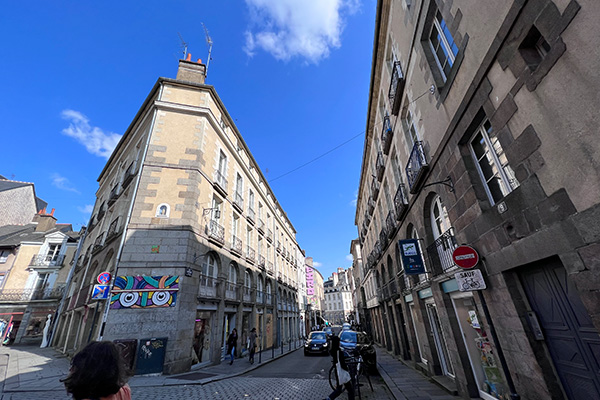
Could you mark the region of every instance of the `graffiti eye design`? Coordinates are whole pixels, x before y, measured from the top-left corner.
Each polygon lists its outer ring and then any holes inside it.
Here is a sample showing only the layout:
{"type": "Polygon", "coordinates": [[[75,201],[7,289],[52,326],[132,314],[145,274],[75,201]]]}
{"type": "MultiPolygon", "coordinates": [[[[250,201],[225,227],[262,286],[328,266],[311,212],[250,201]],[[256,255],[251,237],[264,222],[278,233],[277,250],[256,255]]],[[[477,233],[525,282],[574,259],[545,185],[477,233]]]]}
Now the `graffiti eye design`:
{"type": "Polygon", "coordinates": [[[152,300],[153,304],[157,306],[161,306],[167,304],[171,297],[170,293],[166,291],[156,291],[152,296],[152,300]]]}
{"type": "Polygon", "coordinates": [[[139,295],[137,292],[125,292],[120,295],[120,303],[125,307],[130,307],[132,306],[138,301],[139,295]]]}

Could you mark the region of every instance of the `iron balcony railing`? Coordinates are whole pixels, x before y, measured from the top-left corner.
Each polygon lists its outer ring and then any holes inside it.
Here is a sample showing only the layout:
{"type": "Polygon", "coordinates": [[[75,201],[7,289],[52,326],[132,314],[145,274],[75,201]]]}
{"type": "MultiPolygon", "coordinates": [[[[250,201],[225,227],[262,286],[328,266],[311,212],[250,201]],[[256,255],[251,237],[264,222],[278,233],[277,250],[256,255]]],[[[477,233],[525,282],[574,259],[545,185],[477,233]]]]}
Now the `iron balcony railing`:
{"type": "Polygon", "coordinates": [[[62,266],[64,263],[64,259],[65,259],[64,255],[59,255],[55,256],[49,255],[34,255],[31,260],[30,266],[47,266],[45,267],[54,266],[62,266]]]}
{"type": "Polygon", "coordinates": [[[266,263],[265,257],[263,255],[259,255],[258,259],[258,263],[259,267],[263,268],[264,270],[266,263]]]}
{"type": "Polygon", "coordinates": [[[281,242],[278,240],[277,239],[276,248],[277,252],[281,252],[282,248],[281,246],[281,242]]]}
{"type": "Polygon", "coordinates": [[[214,183],[219,186],[222,190],[223,192],[227,192],[227,187],[228,183],[226,178],[224,174],[220,171],[216,169],[214,176],[214,183]]]}
{"type": "Polygon", "coordinates": [[[103,217],[105,214],[107,210],[107,206],[106,201],[102,203],[99,209],[97,216],[97,221],[100,221],[103,217]]]}
{"type": "Polygon", "coordinates": [[[98,235],[94,242],[92,251],[96,251],[102,248],[104,244],[104,233],[102,233],[98,235]]]}
{"type": "Polygon", "coordinates": [[[383,154],[388,155],[391,147],[393,132],[389,116],[387,114],[383,119],[383,125],[381,137],[381,140],[383,148],[383,154]]]}
{"type": "Polygon", "coordinates": [[[214,220],[210,220],[208,225],[207,228],[207,233],[209,238],[221,244],[224,244],[225,238],[225,232],[224,227],[220,225],[217,221],[214,220]]]}
{"type": "Polygon", "coordinates": [[[264,292],[262,291],[257,291],[256,294],[256,303],[261,304],[265,303],[264,302],[264,292]]]}
{"type": "MultiPolygon", "coordinates": [[[[373,196],[369,198],[367,206],[368,206],[368,213],[371,214],[373,213],[375,206],[375,201],[373,197],[373,196]]],[[[370,222],[370,219],[369,220],[370,222]]]]}
{"type": "Polygon", "coordinates": [[[428,246],[426,250],[429,260],[429,262],[433,275],[439,275],[456,268],[453,259],[452,254],[454,250],[458,245],[454,235],[453,228],[450,228],[445,232],[429,246],[428,246]]]}
{"type": "Polygon", "coordinates": [[[385,248],[388,242],[388,236],[387,231],[385,226],[384,225],[380,231],[379,238],[379,242],[383,250],[384,247],[385,248]]]}
{"type": "Polygon", "coordinates": [[[119,223],[120,217],[117,217],[116,219],[112,221],[109,227],[107,234],[107,239],[111,238],[119,234],[120,230],[119,223]]]}
{"type": "Polygon", "coordinates": [[[395,212],[394,210],[390,210],[387,215],[386,220],[386,230],[389,238],[392,238],[395,232],[396,226],[396,219],[395,212]]]}
{"type": "Polygon", "coordinates": [[[265,225],[262,219],[260,218],[259,217],[257,225],[257,229],[260,233],[264,234],[265,225]]]}
{"type": "Polygon", "coordinates": [[[270,241],[271,243],[273,240],[273,235],[271,229],[267,229],[266,239],[270,241]]]}
{"type": "Polygon", "coordinates": [[[241,285],[231,282],[227,281],[225,285],[225,297],[227,300],[240,301],[240,289],[241,285]]]}
{"type": "Polygon", "coordinates": [[[250,223],[254,224],[255,220],[255,212],[253,208],[251,207],[249,207],[248,210],[247,218],[250,223]]]}
{"type": "Polygon", "coordinates": [[[252,299],[252,290],[251,288],[247,286],[243,286],[242,289],[243,297],[243,301],[246,302],[250,302],[252,299]]]}
{"type": "Polygon", "coordinates": [[[401,67],[400,61],[395,61],[393,65],[392,73],[389,91],[388,95],[390,103],[392,110],[392,114],[397,115],[399,111],[401,102],[402,92],[404,88],[405,82],[404,76],[401,67]]]}
{"type": "Polygon", "coordinates": [[[429,167],[426,158],[422,141],[417,141],[414,145],[406,167],[406,172],[408,184],[410,189],[410,193],[414,194],[418,192],[421,181],[429,167]]]}
{"type": "Polygon", "coordinates": [[[266,297],[265,303],[269,305],[273,304],[272,303],[273,298],[272,294],[268,293],[267,292],[266,297]]]}
{"type": "Polygon", "coordinates": [[[376,161],[376,166],[377,180],[380,181],[384,178],[383,177],[385,169],[385,162],[383,153],[380,151],[378,151],[376,161]]]}
{"type": "Polygon", "coordinates": [[[21,301],[44,300],[53,300],[62,298],[65,290],[65,284],[51,288],[29,289],[6,289],[0,290],[0,301],[21,301]]]}
{"type": "Polygon", "coordinates": [[[382,254],[382,246],[380,241],[379,240],[375,242],[374,249],[375,262],[377,262],[381,256],[382,254]]]}
{"type": "Polygon", "coordinates": [[[135,175],[136,171],[135,172],[137,162],[135,160],[130,163],[130,164],[124,174],[123,181],[121,185],[124,188],[130,183],[135,175]]]}
{"type": "Polygon", "coordinates": [[[273,262],[269,261],[268,260],[267,267],[267,272],[272,275],[274,274],[274,267],[273,262]]]}
{"type": "Polygon", "coordinates": [[[247,246],[246,258],[248,262],[254,263],[256,259],[256,254],[254,249],[249,246],[247,246]]]}
{"type": "Polygon", "coordinates": [[[109,195],[108,204],[111,205],[115,203],[118,198],[120,194],[120,187],[117,183],[112,189],[109,195]]]}
{"type": "Polygon", "coordinates": [[[199,289],[198,295],[202,298],[217,298],[217,279],[213,277],[201,274],[200,276],[199,289]]]}
{"type": "Polygon", "coordinates": [[[380,191],[380,183],[377,179],[373,178],[371,184],[371,191],[372,197],[374,201],[376,200],[380,191]]]}
{"type": "Polygon", "coordinates": [[[408,207],[408,198],[405,185],[402,182],[398,187],[397,191],[394,198],[394,203],[395,209],[396,219],[400,220],[403,215],[406,211],[408,207]]]}
{"type": "Polygon", "coordinates": [[[242,243],[241,239],[240,239],[234,235],[232,237],[231,250],[239,255],[243,254],[242,253],[242,243]]]}
{"type": "Polygon", "coordinates": [[[234,195],[234,205],[237,206],[240,211],[243,210],[243,204],[244,200],[242,195],[240,192],[236,191],[234,195]]]}

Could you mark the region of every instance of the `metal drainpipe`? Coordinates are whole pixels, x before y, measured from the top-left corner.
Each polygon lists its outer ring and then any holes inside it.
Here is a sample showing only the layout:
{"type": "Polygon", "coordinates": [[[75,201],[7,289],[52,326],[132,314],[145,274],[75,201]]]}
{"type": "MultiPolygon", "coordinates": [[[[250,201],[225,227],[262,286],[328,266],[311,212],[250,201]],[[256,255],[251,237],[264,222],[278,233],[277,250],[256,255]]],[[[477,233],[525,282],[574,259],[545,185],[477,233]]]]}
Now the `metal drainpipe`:
{"type": "MultiPolygon", "coordinates": [[[[132,195],[131,203],[124,226],[123,234],[120,241],[119,248],[115,262],[115,276],[117,276],[119,262],[123,249],[125,240],[127,235],[128,227],[131,217],[135,200],[141,179],[142,170],[148,150],[150,141],[155,123],[156,117],[158,110],[155,108],[150,127],[146,144],[138,169],[138,174],[132,195]]],[[[109,309],[110,295],[106,301],[104,311],[102,315],[102,323],[99,331],[97,340],[100,341],[103,339],[105,326],[109,309]]],[[[157,98],[158,101],[162,98],[163,84],[162,81],[157,98]]]]}

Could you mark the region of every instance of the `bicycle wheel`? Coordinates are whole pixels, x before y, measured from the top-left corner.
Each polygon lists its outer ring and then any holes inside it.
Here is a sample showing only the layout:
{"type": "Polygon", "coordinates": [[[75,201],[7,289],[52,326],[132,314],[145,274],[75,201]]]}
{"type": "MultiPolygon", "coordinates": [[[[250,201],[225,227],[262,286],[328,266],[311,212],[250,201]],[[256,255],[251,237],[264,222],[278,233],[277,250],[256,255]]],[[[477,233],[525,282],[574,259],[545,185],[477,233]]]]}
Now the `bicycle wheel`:
{"type": "Polygon", "coordinates": [[[334,390],[336,389],[338,385],[338,381],[335,364],[330,368],[329,373],[329,381],[330,387],[334,390]]]}

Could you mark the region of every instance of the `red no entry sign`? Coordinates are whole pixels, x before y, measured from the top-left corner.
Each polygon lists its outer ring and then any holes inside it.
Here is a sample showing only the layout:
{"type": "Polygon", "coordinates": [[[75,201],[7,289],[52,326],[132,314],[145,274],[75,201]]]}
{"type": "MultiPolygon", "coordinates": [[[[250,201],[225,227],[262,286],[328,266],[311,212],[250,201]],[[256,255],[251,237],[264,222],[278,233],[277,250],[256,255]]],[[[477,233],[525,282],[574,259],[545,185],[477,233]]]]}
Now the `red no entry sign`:
{"type": "Polygon", "coordinates": [[[471,247],[466,245],[461,245],[454,250],[452,255],[454,263],[458,266],[465,269],[469,269],[474,267],[479,262],[479,257],[477,251],[471,247]]]}

